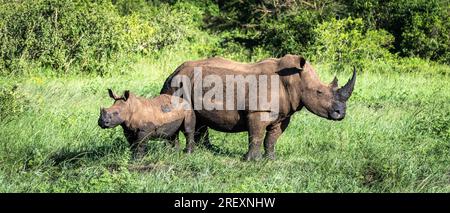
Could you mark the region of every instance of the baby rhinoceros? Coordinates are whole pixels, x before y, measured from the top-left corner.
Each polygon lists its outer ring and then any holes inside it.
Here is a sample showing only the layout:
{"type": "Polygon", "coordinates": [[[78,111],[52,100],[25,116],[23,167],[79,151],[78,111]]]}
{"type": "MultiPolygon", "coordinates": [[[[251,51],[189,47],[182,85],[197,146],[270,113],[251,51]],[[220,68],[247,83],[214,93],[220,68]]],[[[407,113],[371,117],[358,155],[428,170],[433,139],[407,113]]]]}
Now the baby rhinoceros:
{"type": "Polygon", "coordinates": [[[189,153],[192,152],[194,139],[195,123],[195,115],[193,111],[185,100],[179,97],[168,95],[161,95],[151,99],[147,99],[142,97],[138,97],[128,91],[124,92],[123,96],[116,96],[111,89],[108,89],[109,96],[114,99],[114,103],[110,108],[100,108],[100,116],[98,120],[98,125],[102,128],[113,128],[119,125],[123,128],[124,134],[130,145],[134,158],[141,158],[145,152],[147,139],[163,139],[168,140],[174,147],[179,148],[178,134],[180,130],[186,135],[186,147],[185,151],[189,153]]]}

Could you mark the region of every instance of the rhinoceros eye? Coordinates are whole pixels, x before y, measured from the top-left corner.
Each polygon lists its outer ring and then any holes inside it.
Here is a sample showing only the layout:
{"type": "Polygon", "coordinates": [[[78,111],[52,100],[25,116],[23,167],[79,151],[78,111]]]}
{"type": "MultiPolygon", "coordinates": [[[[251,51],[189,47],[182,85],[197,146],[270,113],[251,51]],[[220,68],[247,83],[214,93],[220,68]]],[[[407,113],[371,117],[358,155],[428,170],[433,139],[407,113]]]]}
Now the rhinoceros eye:
{"type": "Polygon", "coordinates": [[[113,111],[113,116],[117,116],[119,114],[116,110],[114,113],[113,111]]]}
{"type": "Polygon", "coordinates": [[[317,94],[320,95],[324,94],[323,93],[321,90],[317,90],[317,94]]]}

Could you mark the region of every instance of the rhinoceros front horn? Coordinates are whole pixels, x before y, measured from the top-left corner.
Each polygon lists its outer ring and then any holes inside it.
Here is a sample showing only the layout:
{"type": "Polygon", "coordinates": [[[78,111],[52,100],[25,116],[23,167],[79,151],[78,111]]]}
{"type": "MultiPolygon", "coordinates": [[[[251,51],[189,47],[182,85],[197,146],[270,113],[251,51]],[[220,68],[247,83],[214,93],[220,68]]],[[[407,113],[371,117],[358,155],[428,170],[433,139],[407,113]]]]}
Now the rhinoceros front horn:
{"type": "Polygon", "coordinates": [[[341,101],[347,101],[351,95],[353,91],[356,79],[356,69],[354,66],[352,78],[342,87],[340,89],[339,88],[337,92],[341,101]]]}

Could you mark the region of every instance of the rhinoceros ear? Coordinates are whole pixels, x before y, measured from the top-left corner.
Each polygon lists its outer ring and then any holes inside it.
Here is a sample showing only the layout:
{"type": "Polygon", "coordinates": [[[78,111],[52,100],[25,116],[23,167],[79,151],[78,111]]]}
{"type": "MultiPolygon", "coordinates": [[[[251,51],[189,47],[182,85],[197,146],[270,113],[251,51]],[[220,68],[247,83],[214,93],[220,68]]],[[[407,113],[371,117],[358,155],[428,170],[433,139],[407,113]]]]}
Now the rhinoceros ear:
{"type": "Polygon", "coordinates": [[[123,99],[126,101],[127,101],[130,95],[130,91],[129,90],[125,90],[127,91],[124,91],[123,99]]]}
{"type": "Polygon", "coordinates": [[[304,59],[301,55],[300,57],[300,68],[302,68],[303,70],[303,68],[306,63],[305,57],[304,59]]]}
{"type": "Polygon", "coordinates": [[[118,95],[117,97],[111,89],[108,89],[108,93],[111,98],[115,100],[119,99],[118,98],[118,95]]]}

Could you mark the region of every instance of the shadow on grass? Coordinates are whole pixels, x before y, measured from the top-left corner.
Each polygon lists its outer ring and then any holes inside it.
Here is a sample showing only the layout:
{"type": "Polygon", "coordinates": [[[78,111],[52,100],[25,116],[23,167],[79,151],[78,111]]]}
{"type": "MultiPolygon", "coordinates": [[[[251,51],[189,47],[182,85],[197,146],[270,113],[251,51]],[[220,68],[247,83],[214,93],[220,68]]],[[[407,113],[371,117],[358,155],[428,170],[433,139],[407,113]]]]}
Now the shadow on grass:
{"type": "MultiPolygon", "coordinates": [[[[178,152],[184,152],[186,146],[186,142],[184,138],[183,137],[180,141],[179,147],[174,147],[166,140],[150,140],[147,145],[146,150],[146,154],[165,152],[173,152],[171,153],[178,152]]],[[[203,141],[196,143],[194,146],[194,152],[201,149],[204,150],[211,152],[213,155],[220,156],[236,157],[240,157],[244,154],[239,152],[234,152],[227,149],[226,148],[217,146],[218,145],[211,144],[207,145],[203,141]]]]}
{"type": "Polygon", "coordinates": [[[53,166],[60,166],[64,165],[75,166],[79,164],[79,162],[93,162],[98,161],[108,155],[120,153],[128,149],[128,143],[124,141],[120,138],[116,138],[110,143],[106,143],[103,145],[97,146],[93,146],[85,143],[82,147],[73,148],[67,147],[62,148],[49,156],[49,160],[53,166]]]}
{"type": "Polygon", "coordinates": [[[242,153],[234,152],[229,150],[225,148],[222,148],[216,145],[212,144],[209,146],[201,146],[204,148],[209,151],[213,153],[213,155],[219,156],[236,157],[240,157],[244,154],[242,153]]]}
{"type": "MultiPolygon", "coordinates": [[[[90,164],[94,164],[97,162],[104,161],[105,157],[113,155],[123,155],[123,153],[129,150],[128,142],[124,141],[122,138],[116,138],[111,142],[106,142],[102,145],[93,145],[86,143],[79,147],[64,147],[56,151],[49,156],[48,160],[52,166],[63,167],[61,166],[78,167],[87,163],[90,164]]],[[[151,154],[156,154],[158,155],[162,153],[173,152],[181,152],[184,147],[182,145],[177,149],[171,146],[165,141],[149,141],[146,148],[146,155],[151,154]]],[[[234,158],[238,158],[242,156],[242,153],[234,152],[222,147],[215,145],[208,146],[198,145],[196,149],[204,149],[211,152],[213,155],[230,157],[234,158]]],[[[132,170],[142,170],[147,171],[152,169],[155,165],[146,165],[148,164],[140,161],[145,159],[145,157],[138,159],[132,159],[131,152],[130,155],[132,170]],[[145,165],[140,165],[142,162],[145,165]]],[[[118,166],[113,164],[110,166],[112,170],[116,170],[118,166]]]]}

